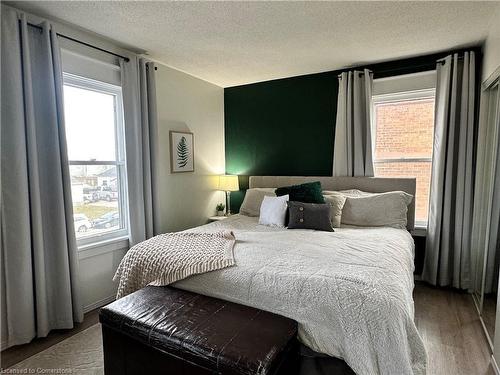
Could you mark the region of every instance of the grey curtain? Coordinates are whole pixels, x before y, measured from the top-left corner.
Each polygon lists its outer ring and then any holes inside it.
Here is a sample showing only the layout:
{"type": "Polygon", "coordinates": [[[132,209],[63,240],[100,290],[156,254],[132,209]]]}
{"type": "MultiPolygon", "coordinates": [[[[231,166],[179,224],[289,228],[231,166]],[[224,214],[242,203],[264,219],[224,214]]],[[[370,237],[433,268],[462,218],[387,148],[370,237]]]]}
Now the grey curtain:
{"type": "Polygon", "coordinates": [[[370,177],[374,175],[371,128],[372,124],[372,84],[373,80],[372,73],[365,68],[364,71],[355,71],[343,72],[339,78],[339,87],[335,135],[333,162],[333,176],[368,176],[370,177]]]}
{"type": "Polygon", "coordinates": [[[457,54],[448,56],[437,63],[437,77],[435,119],[435,127],[428,227],[427,231],[426,252],[423,274],[423,279],[435,285],[445,286],[450,285],[457,288],[467,289],[471,288],[471,251],[470,242],[472,223],[473,193],[473,177],[475,118],[475,59],[474,52],[466,52],[461,60],[457,54]]]}
{"type": "Polygon", "coordinates": [[[26,343],[35,337],[46,336],[51,329],[73,328],[73,321],[81,321],[83,317],[78,288],[76,241],[74,231],[70,180],[64,127],[61,65],[57,37],[48,23],[42,23],[42,30],[27,26],[25,15],[9,8],[2,8],[1,29],[1,190],[1,226],[2,287],[6,303],[2,308],[2,321],[7,325],[3,328],[8,346],[26,343]]]}
{"type": "Polygon", "coordinates": [[[155,71],[154,63],[141,58],[132,57],[129,62],[120,61],[124,107],[128,190],[129,199],[130,225],[130,241],[132,245],[158,234],[158,210],[159,204],[158,195],[158,171],[157,167],[158,159],[158,126],[156,102],[155,71]]]}

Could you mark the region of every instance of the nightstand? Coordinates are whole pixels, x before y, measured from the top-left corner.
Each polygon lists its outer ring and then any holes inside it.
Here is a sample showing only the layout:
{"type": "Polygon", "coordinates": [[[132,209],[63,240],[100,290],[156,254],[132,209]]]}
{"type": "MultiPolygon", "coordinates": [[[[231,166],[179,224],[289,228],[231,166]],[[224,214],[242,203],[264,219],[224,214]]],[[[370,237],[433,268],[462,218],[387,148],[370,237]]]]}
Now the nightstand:
{"type": "Polygon", "coordinates": [[[415,266],[414,275],[421,275],[423,270],[424,262],[426,247],[426,238],[427,232],[426,228],[418,227],[410,232],[414,240],[415,248],[414,262],[415,266]]]}
{"type": "Polygon", "coordinates": [[[213,217],[209,217],[208,219],[210,222],[221,221],[228,218],[228,216],[211,216],[213,217]]]}

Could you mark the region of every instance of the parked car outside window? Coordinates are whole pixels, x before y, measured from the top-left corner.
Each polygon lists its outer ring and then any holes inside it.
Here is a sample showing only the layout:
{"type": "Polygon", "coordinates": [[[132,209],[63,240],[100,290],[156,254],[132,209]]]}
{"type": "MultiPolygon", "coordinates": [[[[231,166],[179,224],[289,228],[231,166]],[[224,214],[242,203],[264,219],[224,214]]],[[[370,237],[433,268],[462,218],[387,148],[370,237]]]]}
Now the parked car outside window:
{"type": "Polygon", "coordinates": [[[90,229],[92,228],[92,224],[88,218],[85,214],[74,214],[74,225],[75,229],[77,232],[82,233],[86,232],[90,229]]]}
{"type": "Polygon", "coordinates": [[[119,214],[117,211],[113,211],[105,214],[100,217],[93,222],[93,227],[97,229],[107,229],[112,227],[117,226],[120,224],[120,219],[119,214]]]}

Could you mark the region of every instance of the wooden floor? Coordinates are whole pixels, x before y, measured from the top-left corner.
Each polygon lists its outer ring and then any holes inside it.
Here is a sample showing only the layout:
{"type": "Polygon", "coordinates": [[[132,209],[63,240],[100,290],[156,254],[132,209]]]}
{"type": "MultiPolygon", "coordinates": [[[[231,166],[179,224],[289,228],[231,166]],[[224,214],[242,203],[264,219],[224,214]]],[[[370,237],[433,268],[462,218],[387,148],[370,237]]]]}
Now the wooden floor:
{"type": "Polygon", "coordinates": [[[418,283],[414,291],[415,311],[415,321],[419,332],[424,342],[428,356],[428,375],[491,375],[495,374],[490,364],[491,352],[477,313],[471,294],[430,287],[422,283],[418,283]]]}
{"type": "MultiPolygon", "coordinates": [[[[450,290],[434,288],[422,283],[417,283],[414,294],[415,306],[415,322],[428,352],[428,368],[427,375],[495,375],[490,365],[490,350],[474,306],[471,295],[450,290]]],[[[24,345],[8,349],[1,353],[1,367],[6,368],[25,359],[71,336],[96,323],[98,319],[97,310],[86,315],[83,323],[73,330],[69,331],[57,331],[50,334],[48,338],[35,340],[30,344],[24,345]]]]}

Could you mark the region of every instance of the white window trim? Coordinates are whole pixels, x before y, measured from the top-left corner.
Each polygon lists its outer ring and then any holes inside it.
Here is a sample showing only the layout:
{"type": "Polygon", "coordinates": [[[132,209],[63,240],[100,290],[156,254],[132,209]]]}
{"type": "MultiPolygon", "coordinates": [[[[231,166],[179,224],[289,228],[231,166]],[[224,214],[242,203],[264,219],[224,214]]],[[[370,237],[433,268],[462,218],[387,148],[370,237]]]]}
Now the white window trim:
{"type": "Polygon", "coordinates": [[[432,70],[389,77],[379,78],[373,79],[373,88],[372,95],[379,95],[392,93],[413,91],[425,89],[432,89],[436,87],[436,69],[432,70]]]}
{"type": "Polygon", "coordinates": [[[391,103],[403,101],[414,100],[422,100],[435,99],[435,88],[430,89],[425,89],[409,91],[401,92],[386,94],[374,95],[372,99],[373,105],[378,104],[391,103]]]}
{"type": "Polygon", "coordinates": [[[105,241],[97,242],[79,247],[78,256],[79,260],[93,257],[97,255],[100,255],[111,252],[114,252],[118,250],[128,249],[130,245],[128,236],[123,237],[119,237],[111,239],[105,241]]]}
{"type": "Polygon", "coordinates": [[[68,73],[63,73],[63,80],[65,85],[112,95],[115,95],[115,111],[116,115],[115,120],[115,140],[116,160],[110,161],[89,161],[69,160],[69,165],[116,165],[120,183],[119,188],[119,207],[121,223],[124,228],[104,233],[77,239],[78,250],[82,251],[107,245],[115,242],[120,243],[129,238],[129,214],[126,163],[123,104],[122,89],[118,86],[84,77],[68,73]]]}
{"type": "MultiPolygon", "coordinates": [[[[395,103],[413,100],[411,101],[427,100],[431,99],[435,100],[435,88],[425,89],[399,92],[387,94],[374,95],[372,98],[372,142],[372,149],[375,150],[376,135],[377,131],[376,122],[376,114],[375,105],[382,104],[395,103]]],[[[428,226],[428,222],[419,221],[415,221],[415,231],[419,235],[425,235],[428,226]]],[[[399,162],[422,161],[430,161],[434,160],[432,154],[430,158],[410,158],[391,159],[389,160],[399,162]]],[[[390,159],[375,159],[375,152],[373,159],[374,163],[388,160],[390,159]]]]}

